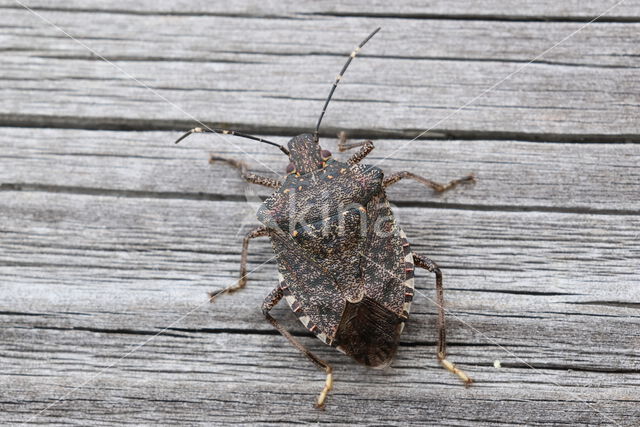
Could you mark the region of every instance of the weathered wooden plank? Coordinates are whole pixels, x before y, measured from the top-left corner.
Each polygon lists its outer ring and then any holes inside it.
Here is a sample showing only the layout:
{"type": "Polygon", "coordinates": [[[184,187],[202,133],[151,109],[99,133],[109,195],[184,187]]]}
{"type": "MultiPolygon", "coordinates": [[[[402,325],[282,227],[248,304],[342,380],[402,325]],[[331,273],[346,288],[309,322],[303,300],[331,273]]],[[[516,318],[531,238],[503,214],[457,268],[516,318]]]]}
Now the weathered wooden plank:
{"type": "Polygon", "coordinates": [[[640,340],[637,327],[640,302],[637,146],[614,143],[638,140],[637,34],[640,23],[640,2],[626,0],[599,23],[590,25],[463,112],[437,126],[437,122],[616,2],[500,2],[360,3],[238,1],[226,5],[195,1],[123,3],[29,0],[40,12],[181,107],[176,111],[9,0],[0,0],[0,91],[0,125],[29,126],[0,130],[0,423],[41,422],[65,424],[163,423],[252,424],[300,423],[450,425],[639,424],[640,340]],[[37,126],[98,129],[183,129],[198,119],[241,127],[279,141],[313,126],[330,82],[352,46],[378,24],[385,28],[352,65],[323,125],[325,136],[344,129],[354,136],[402,136],[406,139],[380,139],[370,160],[390,171],[405,169],[445,181],[475,171],[479,183],[437,197],[415,183],[400,183],[388,193],[399,206],[395,213],[417,251],[429,255],[444,267],[451,357],[478,381],[467,391],[434,360],[433,278],[423,273],[418,278],[419,294],[394,367],[383,372],[364,369],[311,337],[284,305],[274,312],[311,349],[336,367],[336,389],[324,414],[310,409],[324,377],[262,320],[259,303],[277,281],[269,244],[263,239],[251,244],[250,268],[255,268],[247,290],[209,305],[205,292],[235,282],[241,238],[254,224],[255,196],[229,167],[205,163],[209,150],[247,159],[261,173],[282,172],[287,161],[277,151],[242,140],[193,137],[181,147],[171,146],[177,132],[111,132],[41,129],[37,126]],[[452,139],[415,142],[394,151],[421,131],[432,126],[452,139]],[[550,142],[581,140],[599,144],[559,144],[550,142]]]}
{"type": "MultiPolygon", "coordinates": [[[[109,245],[123,244],[123,248],[139,250],[136,254],[144,264],[147,245],[161,251],[167,259],[153,261],[154,268],[143,270],[140,274],[150,274],[149,279],[157,280],[155,269],[165,270],[164,262],[176,263],[184,268],[188,265],[200,272],[202,263],[210,263],[220,258],[231,259],[232,265],[226,272],[235,276],[237,248],[229,249],[230,241],[240,242],[245,230],[257,224],[256,220],[243,214],[252,208],[241,202],[223,201],[195,201],[189,200],[79,195],[42,192],[8,192],[0,193],[3,199],[2,210],[4,230],[3,242],[11,245],[13,252],[5,252],[5,261],[16,263],[37,261],[46,267],[49,253],[40,253],[35,249],[41,245],[70,242],[57,248],[55,254],[62,268],[74,266],[100,268],[101,260],[116,263],[118,269],[131,270],[132,275],[141,265],[124,255],[109,259],[109,245]],[[51,235],[35,235],[36,239],[28,239],[41,225],[51,235]],[[200,253],[206,258],[191,265],[187,260],[200,253]],[[166,214],[158,215],[159,209],[167,209],[166,214]],[[101,253],[103,245],[107,253],[101,253]]],[[[552,254],[572,253],[575,261],[588,261],[590,253],[595,263],[606,258],[605,246],[620,247],[619,258],[610,258],[606,269],[612,274],[624,275],[627,263],[633,262],[632,254],[637,245],[636,236],[637,216],[618,216],[521,212],[485,212],[443,209],[399,208],[397,215],[420,251],[426,244],[430,253],[437,252],[442,263],[449,265],[482,268],[488,265],[509,275],[520,272],[528,275],[520,290],[539,286],[537,271],[526,273],[521,266],[544,264],[544,268],[560,272],[582,269],[580,262],[569,269],[566,258],[552,254]],[[467,242],[467,247],[488,247],[468,258],[455,246],[450,248],[441,235],[454,236],[467,242]],[[504,259],[503,250],[508,245],[513,253],[504,259]],[[584,240],[577,243],[571,236],[583,234],[584,240]],[[568,245],[563,250],[548,242],[568,245]],[[530,238],[516,239],[524,234],[530,238]]],[[[558,286],[562,289],[563,280],[558,280],[544,287],[558,286]]],[[[207,283],[212,279],[207,275],[198,278],[199,283],[207,283]]],[[[634,281],[633,277],[621,278],[615,282],[627,280],[634,281]]],[[[562,278],[571,281],[570,275],[562,273],[562,278]]],[[[603,284],[595,283],[593,293],[603,284]]],[[[256,263],[268,260],[258,256],[256,263]]]]}
{"type": "MultiPolygon", "coordinates": [[[[204,291],[233,281],[236,274],[242,216],[228,214],[242,210],[241,203],[21,192],[4,192],[0,193],[2,298],[0,302],[2,361],[1,377],[7,392],[0,403],[5,422],[24,421],[112,363],[119,363],[89,384],[86,391],[73,394],[37,419],[59,422],[85,419],[87,414],[97,422],[164,420],[178,422],[248,422],[294,420],[285,414],[298,413],[301,420],[339,421],[358,407],[359,422],[390,421],[417,423],[438,419],[438,423],[456,425],[474,421],[541,424],[549,421],[552,410],[554,422],[610,423],[595,411],[629,426],[640,416],[634,389],[639,385],[637,311],[640,300],[637,271],[638,217],[628,216],[524,213],[405,208],[396,210],[417,251],[433,256],[445,268],[450,324],[451,356],[476,377],[478,384],[467,391],[438,367],[432,357],[434,310],[429,301],[432,279],[421,275],[418,281],[423,296],[418,300],[395,367],[388,372],[366,371],[312,339],[302,339],[337,367],[337,387],[328,412],[316,414],[308,407],[323,378],[262,320],[258,309],[261,299],[276,281],[273,263],[257,270],[243,295],[229,296],[210,306],[204,291]],[[168,335],[155,338],[123,361],[118,358],[169,325],[168,335]],[[501,359],[504,368],[498,371],[491,365],[501,359]],[[113,406],[130,408],[123,413],[113,406]]],[[[252,245],[251,267],[270,259],[268,244],[259,241],[252,245]]],[[[297,334],[302,332],[291,313],[281,306],[275,311],[297,334]]]]}
{"type": "MultiPolygon", "coordinates": [[[[453,204],[470,209],[554,210],[579,212],[596,211],[624,214],[640,213],[640,178],[637,167],[640,162],[640,150],[634,144],[558,144],[506,141],[438,141],[376,140],[376,149],[368,156],[367,164],[378,164],[388,172],[407,170],[443,182],[474,172],[479,180],[474,186],[465,186],[441,195],[407,179],[388,189],[391,201],[405,205],[453,204]]],[[[277,149],[240,138],[194,135],[177,147],[173,143],[180,132],[124,132],[40,129],[2,128],[0,134],[0,182],[6,190],[17,185],[54,191],[85,192],[127,191],[148,192],[151,197],[163,197],[246,198],[253,203],[256,197],[270,194],[271,190],[245,183],[234,169],[222,164],[208,165],[207,158],[210,151],[245,160],[258,173],[272,177],[283,176],[288,161],[277,149]]],[[[335,139],[324,139],[322,144],[335,152],[336,157],[344,159],[350,153],[337,153],[335,139]]],[[[289,137],[266,135],[268,139],[285,144],[289,137]]]]}
{"type": "MultiPolygon", "coordinates": [[[[228,214],[245,210],[241,203],[129,198],[25,192],[3,192],[3,204],[3,269],[6,311],[39,312],[34,303],[44,306],[65,307],[67,312],[101,311],[127,302],[127,310],[153,311],[140,319],[167,320],[159,312],[186,312],[189,305],[204,304],[205,290],[232,284],[237,274],[241,236],[252,224],[243,224],[244,216],[228,214]],[[128,289],[135,291],[123,301],[128,289]]],[[[417,252],[427,253],[437,259],[447,271],[447,287],[455,290],[450,302],[452,310],[463,312],[463,317],[479,315],[490,318],[479,323],[495,322],[485,313],[497,310],[496,294],[500,297],[499,313],[516,317],[524,311],[546,317],[608,314],[620,322],[635,322],[633,309],[638,300],[636,263],[638,218],[601,215],[475,212],[437,209],[402,208],[397,210],[399,220],[411,238],[417,252]]],[[[255,310],[276,277],[272,261],[252,275],[257,281],[236,304],[255,308],[253,313],[236,313],[238,307],[232,307],[216,321],[222,328],[233,324],[268,329],[255,310]]],[[[257,267],[273,258],[265,241],[252,244],[252,267],[257,267]]],[[[635,345],[636,329],[620,328],[614,335],[627,334],[626,345],[635,345]]],[[[572,334],[563,335],[561,325],[554,325],[554,338],[570,341],[572,334]]],[[[80,316],[78,326],[88,327],[103,324],[80,316]]],[[[422,279],[420,288],[431,291],[431,279],[422,279]]],[[[501,325],[505,334],[514,333],[513,326],[501,325]]],[[[109,328],[122,328],[128,326],[116,320],[109,328]]],[[[521,342],[517,335],[506,338],[505,342],[521,342]]],[[[109,320],[113,310],[107,309],[103,315],[109,320]]],[[[473,331],[467,331],[464,339],[473,339],[473,331]]],[[[596,317],[593,321],[612,322],[596,317]]],[[[605,336],[601,340],[616,340],[605,336]]]]}
{"type": "MultiPolygon", "coordinates": [[[[246,335],[208,334],[186,339],[161,337],[151,345],[144,347],[145,354],[127,359],[116,368],[109,370],[89,387],[39,416],[35,420],[54,422],[149,423],[155,420],[165,423],[265,424],[274,425],[289,422],[334,422],[344,425],[346,420],[353,419],[356,425],[388,423],[399,425],[413,424],[468,425],[489,419],[493,423],[545,425],[552,414],[558,423],[579,424],[611,424],[611,417],[621,425],[632,425],[638,415],[633,387],[607,383],[607,374],[546,370],[542,372],[508,368],[501,370],[489,369],[477,379],[483,382],[468,390],[443,378],[444,373],[425,357],[430,347],[404,348],[395,367],[387,372],[369,372],[348,362],[337,366],[335,389],[326,412],[313,411],[309,403],[322,380],[317,371],[301,362],[300,357],[281,345],[281,337],[246,335]],[[613,400],[598,399],[593,384],[602,384],[613,400]],[[512,381],[503,381],[504,371],[513,371],[512,381]],[[252,378],[251,383],[239,383],[238,378],[252,378]]],[[[66,333],[62,348],[47,346],[57,356],[36,376],[13,375],[9,390],[18,396],[26,394],[30,398],[19,405],[3,405],[11,410],[1,415],[8,421],[24,421],[47,403],[72,389],[86,378],[87,372],[116,361],[121,353],[137,343],[139,336],[108,334],[66,333]],[[67,350],[88,339],[91,345],[84,354],[67,350]],[[37,387],[43,381],[51,382],[53,387],[45,389],[37,387]]],[[[16,332],[23,341],[46,345],[55,332],[23,330],[16,332]]],[[[338,362],[339,356],[321,349],[318,353],[332,362],[338,362]]],[[[633,379],[627,374],[617,374],[619,380],[633,379]]],[[[44,365],[34,352],[34,365],[44,365]]]]}
{"type": "MultiPolygon", "coordinates": [[[[114,25],[111,13],[97,19],[93,14],[51,12],[53,20],[117,63],[124,71],[150,87],[177,107],[127,78],[123,72],[102,61],[52,27],[24,11],[10,9],[3,35],[8,51],[2,57],[3,96],[0,105],[0,117],[5,124],[63,122],[68,127],[84,125],[76,117],[104,126],[110,122],[168,128],[195,118],[221,124],[234,124],[260,130],[306,129],[314,124],[330,83],[351,47],[376,25],[373,19],[316,17],[301,21],[288,19],[262,20],[221,17],[154,17],[116,14],[120,24],[114,25]],[[27,28],[15,28],[14,21],[25,20],[27,28]],[[148,36],[139,37],[142,30],[148,30],[148,36]]],[[[594,24],[553,50],[550,62],[524,66],[526,62],[579,28],[581,24],[527,22],[492,24],[492,31],[486,31],[486,22],[436,21],[436,33],[422,21],[405,19],[388,21],[389,27],[352,67],[325,120],[326,133],[338,129],[415,135],[428,128],[460,135],[488,133],[529,135],[568,135],[576,139],[602,134],[635,140],[640,128],[634,117],[638,116],[636,66],[638,44],[634,42],[638,24],[594,24]],[[482,96],[470,108],[450,114],[512,73],[516,74],[482,96]]]]}
{"type": "MultiPolygon", "coordinates": [[[[38,416],[34,420],[61,423],[150,423],[267,424],[314,422],[346,424],[352,419],[351,425],[380,424],[405,425],[472,425],[490,419],[488,424],[508,424],[547,425],[551,415],[556,423],[591,425],[605,424],[632,425],[638,418],[637,382],[630,374],[617,374],[618,385],[609,380],[610,374],[510,368],[498,370],[488,367],[477,376],[479,383],[468,390],[454,382],[426,356],[432,347],[403,348],[395,367],[387,371],[367,371],[322,348],[317,352],[337,366],[335,388],[325,412],[314,411],[310,404],[323,377],[288,348],[283,347],[280,336],[205,334],[189,338],[160,337],[150,345],[143,347],[144,353],[124,360],[83,390],[38,416]],[[600,399],[603,388],[611,399],[600,399]],[[510,379],[504,382],[505,372],[511,372],[510,379]]],[[[42,346],[55,355],[50,362],[42,362],[42,351],[35,351],[30,358],[38,373],[34,376],[22,376],[11,367],[11,383],[6,390],[13,396],[3,407],[2,417],[8,422],[24,422],[44,406],[86,380],[88,374],[117,361],[121,354],[139,342],[140,337],[123,334],[104,334],[17,329],[16,336],[23,342],[42,346]],[[48,344],[53,337],[60,347],[48,344]],[[17,404],[15,397],[28,397],[17,404]],[[44,381],[52,387],[38,387],[44,381]],[[87,343],[78,352],[78,343],[87,343]]]]}
{"type": "MultiPolygon", "coordinates": [[[[404,18],[377,20],[366,17],[339,17],[309,16],[302,19],[250,19],[240,16],[176,16],[114,15],[107,13],[72,11],[68,12],[42,12],[42,15],[107,58],[116,60],[157,61],[182,61],[197,62],[191,66],[197,68],[199,62],[218,62],[226,60],[252,61],[248,54],[297,55],[309,63],[309,55],[344,56],[378,24],[383,30],[369,46],[359,54],[363,57],[380,56],[389,58],[505,62],[528,62],[567,36],[584,27],[583,23],[561,22],[497,22],[489,24],[485,21],[462,21],[458,19],[431,20],[404,18]],[[151,41],[155,49],[148,49],[151,41]]],[[[640,52],[636,37],[640,23],[602,23],[596,22],[581,30],[544,55],[538,62],[548,64],[603,67],[638,68],[637,56],[640,52]]],[[[87,49],[23,9],[8,9],[0,19],[0,33],[4,49],[40,57],[97,59],[87,49]],[[24,26],[10,25],[16,22],[25,22],[24,26]]],[[[330,74],[323,79],[328,81],[339,70],[330,70],[330,74]]]]}
{"type": "MultiPolygon", "coordinates": [[[[74,0],[67,1],[63,4],[50,0],[32,0],[27,3],[29,7],[46,10],[84,10],[94,12],[126,13],[147,15],[162,14],[202,15],[206,14],[223,15],[242,14],[246,16],[269,17],[276,15],[293,16],[300,14],[378,15],[382,18],[397,16],[452,16],[462,19],[468,18],[487,19],[591,19],[612,8],[602,19],[636,19],[640,14],[640,3],[636,0],[626,0],[622,2],[607,0],[571,0],[560,2],[549,0],[517,0],[506,3],[495,0],[485,0],[470,2],[432,1],[427,3],[412,1],[400,1],[392,4],[378,0],[367,3],[366,8],[359,1],[342,1],[338,3],[324,0],[311,2],[282,1],[276,2],[268,2],[252,0],[244,0],[226,4],[189,0],[184,0],[167,3],[148,0],[139,1],[134,4],[117,0],[84,1],[74,0]]],[[[8,0],[1,0],[0,6],[10,8],[18,8],[15,2],[8,0]]]]}
{"type": "MultiPolygon", "coordinates": [[[[235,279],[241,238],[256,222],[237,214],[246,210],[242,203],[58,194],[43,192],[2,192],[3,252],[4,290],[14,289],[2,300],[16,311],[39,312],[30,302],[39,301],[45,305],[64,305],[77,312],[83,304],[97,312],[100,306],[121,304],[130,280],[144,284],[142,295],[135,294],[127,303],[136,306],[182,307],[199,302],[211,287],[231,284],[235,279]],[[163,289],[181,293],[166,301],[163,289]],[[41,268],[44,274],[33,274],[41,268]]],[[[540,295],[569,302],[594,303],[563,307],[571,313],[629,313],[623,303],[637,303],[638,291],[635,259],[638,248],[636,216],[613,217],[605,215],[493,212],[477,212],[462,210],[404,208],[396,210],[399,221],[410,236],[416,251],[431,254],[449,271],[448,288],[471,292],[472,311],[483,311],[495,303],[495,294],[484,299],[481,289],[507,294],[540,295]],[[597,305],[597,300],[620,304],[620,308],[597,305]]],[[[256,267],[268,261],[269,267],[260,268],[254,276],[263,286],[254,286],[244,292],[263,294],[275,277],[268,243],[258,241],[252,244],[252,264],[256,267]]],[[[253,314],[239,314],[239,321],[255,322],[253,314]]],[[[430,289],[430,280],[424,280],[422,288],[430,289]]],[[[516,313],[523,307],[519,306],[508,310],[516,313]]]]}

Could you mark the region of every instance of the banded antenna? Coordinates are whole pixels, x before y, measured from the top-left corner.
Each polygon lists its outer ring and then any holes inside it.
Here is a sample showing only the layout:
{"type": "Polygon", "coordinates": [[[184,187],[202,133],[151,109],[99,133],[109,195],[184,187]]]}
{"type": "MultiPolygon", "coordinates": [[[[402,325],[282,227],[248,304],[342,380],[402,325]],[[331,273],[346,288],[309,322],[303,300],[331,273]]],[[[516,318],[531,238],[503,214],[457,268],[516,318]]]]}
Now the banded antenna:
{"type": "Polygon", "coordinates": [[[323,108],[317,123],[314,133],[314,139],[316,143],[319,142],[319,128],[324,115],[326,111],[328,105],[337,86],[351,62],[355,57],[360,50],[382,27],[378,27],[364,40],[360,44],[357,48],[352,51],[347,61],[343,67],[340,73],[336,78],[335,82],[334,82],[323,108]]]}
{"type": "Polygon", "coordinates": [[[197,127],[190,130],[183,135],[174,142],[177,144],[187,137],[194,133],[205,133],[209,132],[214,133],[218,133],[237,136],[261,142],[278,147],[284,154],[289,155],[288,149],[281,145],[261,138],[239,132],[232,130],[221,129],[203,128],[197,127]]]}

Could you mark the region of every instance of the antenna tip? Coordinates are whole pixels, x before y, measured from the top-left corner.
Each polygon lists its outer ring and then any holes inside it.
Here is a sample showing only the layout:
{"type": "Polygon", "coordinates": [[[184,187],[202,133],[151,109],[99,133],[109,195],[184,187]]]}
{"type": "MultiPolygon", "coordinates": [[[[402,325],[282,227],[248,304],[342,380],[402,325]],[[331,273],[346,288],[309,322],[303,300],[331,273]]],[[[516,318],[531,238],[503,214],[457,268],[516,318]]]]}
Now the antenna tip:
{"type": "Polygon", "coordinates": [[[194,133],[204,133],[205,131],[203,128],[197,127],[190,130],[183,135],[178,139],[176,140],[174,144],[178,144],[180,142],[188,136],[194,133]]]}
{"type": "Polygon", "coordinates": [[[192,133],[190,132],[186,132],[188,133],[184,134],[174,142],[174,144],[178,144],[179,143],[184,139],[192,133]]]}

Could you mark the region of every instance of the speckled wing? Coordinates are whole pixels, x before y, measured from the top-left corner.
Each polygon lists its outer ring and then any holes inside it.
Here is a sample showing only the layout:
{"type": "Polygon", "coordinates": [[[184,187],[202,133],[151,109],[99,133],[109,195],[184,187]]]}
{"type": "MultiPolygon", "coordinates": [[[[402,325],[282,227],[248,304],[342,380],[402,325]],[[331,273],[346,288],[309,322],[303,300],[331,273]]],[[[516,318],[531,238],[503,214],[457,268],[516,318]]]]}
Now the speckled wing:
{"type": "Polygon", "coordinates": [[[259,220],[275,232],[271,235],[281,277],[281,287],[291,308],[305,326],[327,344],[334,345],[334,338],[348,300],[356,301],[364,296],[364,285],[360,271],[362,261],[359,254],[365,250],[367,236],[360,231],[365,215],[364,207],[381,192],[383,175],[381,169],[330,161],[324,169],[301,176],[289,175],[281,188],[264,202],[257,214],[259,220]],[[301,218],[305,225],[297,224],[301,218]]]}
{"type": "Polygon", "coordinates": [[[402,318],[407,319],[414,291],[414,263],[409,244],[404,233],[398,226],[394,218],[393,213],[384,192],[376,200],[372,200],[368,209],[370,226],[368,230],[367,245],[363,254],[362,270],[365,286],[365,294],[402,318]]]}
{"type": "Polygon", "coordinates": [[[287,302],[303,325],[325,343],[331,345],[344,310],[346,301],[330,275],[322,267],[311,255],[299,250],[294,241],[287,236],[276,235],[272,237],[272,244],[277,257],[280,285],[287,302]]]}
{"type": "Polygon", "coordinates": [[[396,224],[390,207],[383,191],[367,205],[367,214],[369,223],[365,248],[361,254],[361,271],[365,290],[363,298],[357,302],[347,301],[336,335],[338,349],[348,354],[357,361],[371,367],[380,368],[387,366],[392,362],[398,346],[399,338],[407,318],[413,294],[413,270],[414,266],[410,248],[403,233],[396,224]]]}

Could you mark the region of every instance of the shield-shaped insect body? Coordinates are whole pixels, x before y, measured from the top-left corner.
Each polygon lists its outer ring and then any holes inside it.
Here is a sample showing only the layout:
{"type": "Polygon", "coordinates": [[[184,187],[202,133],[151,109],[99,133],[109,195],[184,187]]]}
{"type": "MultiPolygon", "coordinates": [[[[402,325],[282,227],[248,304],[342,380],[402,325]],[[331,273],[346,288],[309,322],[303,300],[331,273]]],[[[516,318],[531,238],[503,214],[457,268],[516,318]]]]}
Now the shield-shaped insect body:
{"type": "MultiPolygon", "coordinates": [[[[379,168],[356,164],[349,164],[327,158],[319,161],[318,168],[304,174],[290,173],[280,188],[262,204],[258,212],[258,218],[269,230],[280,273],[280,285],[285,299],[305,327],[326,343],[337,348],[365,365],[379,367],[389,365],[395,353],[399,336],[413,296],[413,261],[407,241],[395,222],[383,189],[383,173],[379,168]]],[[[310,134],[295,137],[289,146],[305,143],[318,151],[318,145],[310,134]]]]}
{"type": "Polygon", "coordinates": [[[229,130],[197,128],[186,133],[178,142],[191,133],[204,132],[221,132],[251,139],[276,146],[289,157],[290,162],[284,179],[268,178],[249,173],[243,162],[212,155],[211,161],[222,160],[239,169],[247,181],[276,189],[260,206],[257,216],[262,225],[247,234],[243,242],[239,282],[233,286],[211,294],[212,299],[224,292],[232,293],[246,286],[248,246],[250,239],[265,236],[270,238],[278,263],[279,283],[266,298],[262,307],[266,319],[299,350],[327,374],[325,385],[316,402],[316,407],[323,407],[333,383],[332,368],[304,346],[270,315],[270,310],[284,298],[304,326],[322,341],[350,356],[359,363],[375,368],[384,367],[391,363],[398,347],[399,337],[408,318],[414,294],[414,271],[418,266],[436,274],[436,304],[438,308],[437,355],[444,367],[458,375],[468,385],[472,380],[446,359],[444,302],[441,271],[434,262],[413,252],[405,235],[396,222],[384,189],[404,178],[410,178],[441,192],[474,179],[472,175],[442,185],[409,172],[396,172],[386,177],[380,168],[359,163],[374,149],[372,141],[348,144],[343,137],[340,142],[340,149],[360,147],[346,162],[339,161],[319,145],[319,127],[333,93],[349,64],[363,45],[380,29],[376,29],[352,52],[330,91],[313,134],[302,134],[291,139],[286,147],[261,138],[229,130]]]}

